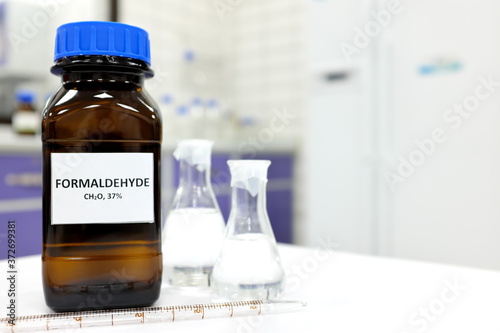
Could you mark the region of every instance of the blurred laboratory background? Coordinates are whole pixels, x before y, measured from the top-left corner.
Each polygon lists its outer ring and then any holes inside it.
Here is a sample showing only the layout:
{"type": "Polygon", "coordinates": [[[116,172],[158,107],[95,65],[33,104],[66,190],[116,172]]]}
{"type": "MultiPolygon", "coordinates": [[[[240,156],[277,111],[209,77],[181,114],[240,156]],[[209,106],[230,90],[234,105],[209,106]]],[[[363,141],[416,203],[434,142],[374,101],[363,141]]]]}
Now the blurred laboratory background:
{"type": "MultiPolygon", "coordinates": [[[[0,0],[0,198],[0,221],[18,220],[18,250],[23,255],[41,253],[41,146],[38,121],[45,102],[60,84],[60,78],[50,74],[56,28],[63,23],[87,20],[112,20],[142,27],[150,33],[152,62],[156,75],[145,86],[158,103],[164,120],[163,193],[164,211],[171,205],[179,169],[171,154],[177,140],[187,138],[207,138],[215,141],[212,165],[212,182],[225,219],[230,209],[228,158],[262,158],[271,160],[267,199],[270,218],[277,241],[308,246],[327,246],[344,251],[500,270],[500,123],[500,2],[495,0],[189,0],[0,0]]],[[[6,239],[6,229],[0,231],[0,239],[6,239]]]]}

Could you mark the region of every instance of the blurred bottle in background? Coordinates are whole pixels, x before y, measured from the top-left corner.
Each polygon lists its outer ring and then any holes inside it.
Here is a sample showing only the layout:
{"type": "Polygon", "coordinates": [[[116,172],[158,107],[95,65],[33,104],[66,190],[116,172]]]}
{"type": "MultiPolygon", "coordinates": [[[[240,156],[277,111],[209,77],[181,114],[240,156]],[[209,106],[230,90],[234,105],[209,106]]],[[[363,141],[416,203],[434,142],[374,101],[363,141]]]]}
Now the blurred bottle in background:
{"type": "Polygon", "coordinates": [[[24,90],[19,90],[16,94],[16,108],[12,115],[12,127],[15,132],[19,134],[28,135],[33,135],[37,133],[39,129],[41,121],[40,116],[33,105],[35,97],[34,93],[32,91],[24,90]]]}
{"type": "Polygon", "coordinates": [[[216,100],[214,99],[209,99],[206,105],[205,114],[205,121],[204,126],[205,138],[209,140],[219,140],[221,137],[220,133],[222,128],[221,123],[221,114],[220,109],[216,100]]]}
{"type": "Polygon", "coordinates": [[[163,120],[163,126],[164,140],[167,142],[174,142],[175,138],[174,136],[175,128],[175,123],[176,117],[173,100],[172,96],[169,94],[164,94],[160,99],[160,108],[163,120]]]}
{"type": "Polygon", "coordinates": [[[244,140],[251,136],[255,136],[256,134],[256,129],[258,124],[258,120],[255,116],[247,114],[248,115],[243,115],[239,118],[238,125],[239,131],[238,129],[239,138],[243,140],[244,140]]]}
{"type": "Polygon", "coordinates": [[[192,133],[192,138],[199,139],[204,139],[205,123],[205,111],[200,98],[196,97],[192,99],[189,111],[190,124],[192,133]]]}
{"type": "Polygon", "coordinates": [[[226,141],[234,140],[236,135],[235,132],[235,118],[233,110],[232,110],[228,108],[223,108],[225,109],[221,109],[220,126],[220,131],[219,136],[221,140],[226,141]]]}
{"type": "Polygon", "coordinates": [[[192,128],[190,119],[189,114],[189,108],[185,105],[178,105],[176,108],[174,129],[172,132],[172,136],[175,140],[179,140],[192,138],[192,128]]]}

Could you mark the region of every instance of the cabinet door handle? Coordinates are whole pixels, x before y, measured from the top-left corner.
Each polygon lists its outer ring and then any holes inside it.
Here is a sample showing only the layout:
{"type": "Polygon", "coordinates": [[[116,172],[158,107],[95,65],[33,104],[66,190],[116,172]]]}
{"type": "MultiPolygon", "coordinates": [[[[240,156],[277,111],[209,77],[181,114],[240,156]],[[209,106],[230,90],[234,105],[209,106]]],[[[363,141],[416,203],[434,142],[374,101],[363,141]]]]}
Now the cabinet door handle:
{"type": "Polygon", "coordinates": [[[32,173],[26,172],[28,173],[10,173],[5,176],[5,182],[8,186],[29,187],[42,187],[42,174],[38,172],[30,172],[32,173]]]}

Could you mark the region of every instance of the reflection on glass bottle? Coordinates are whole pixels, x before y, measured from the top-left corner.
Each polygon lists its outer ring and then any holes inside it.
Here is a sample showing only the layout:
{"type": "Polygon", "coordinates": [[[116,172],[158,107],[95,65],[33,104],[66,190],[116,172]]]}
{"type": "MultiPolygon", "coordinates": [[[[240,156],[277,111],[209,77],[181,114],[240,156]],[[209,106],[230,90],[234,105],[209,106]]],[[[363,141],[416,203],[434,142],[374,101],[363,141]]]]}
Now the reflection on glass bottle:
{"type": "Polygon", "coordinates": [[[279,296],[283,288],[284,273],[266,208],[266,196],[267,170],[271,161],[261,160],[235,160],[227,162],[231,171],[232,205],[222,249],[213,270],[211,284],[216,293],[225,298],[234,300],[255,299],[271,299],[279,296]]]}
{"type": "Polygon", "coordinates": [[[180,162],[180,183],[171,209],[167,218],[163,241],[164,265],[164,278],[170,285],[179,287],[196,286],[208,286],[210,274],[221,247],[225,225],[213,192],[210,181],[211,149],[213,142],[205,140],[184,140],[179,142],[178,146],[174,153],[174,157],[180,162]]]}

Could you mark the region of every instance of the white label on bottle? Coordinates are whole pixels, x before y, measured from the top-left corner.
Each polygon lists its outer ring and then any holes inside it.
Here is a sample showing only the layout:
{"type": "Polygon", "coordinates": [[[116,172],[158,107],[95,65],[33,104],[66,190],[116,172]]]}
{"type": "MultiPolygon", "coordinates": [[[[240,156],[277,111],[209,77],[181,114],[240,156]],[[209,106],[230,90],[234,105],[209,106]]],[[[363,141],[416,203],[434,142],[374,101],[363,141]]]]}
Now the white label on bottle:
{"type": "Polygon", "coordinates": [[[88,224],[111,223],[154,223],[154,162],[153,153],[51,153],[51,164],[52,224],[88,224]]]}
{"type": "Polygon", "coordinates": [[[20,132],[25,132],[36,133],[40,125],[41,120],[39,115],[34,112],[18,111],[13,114],[12,119],[12,126],[15,131],[20,132]]]}

